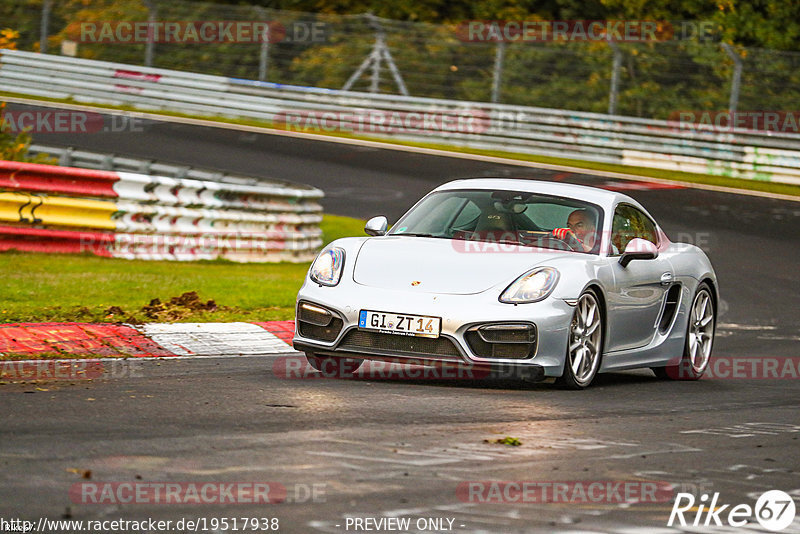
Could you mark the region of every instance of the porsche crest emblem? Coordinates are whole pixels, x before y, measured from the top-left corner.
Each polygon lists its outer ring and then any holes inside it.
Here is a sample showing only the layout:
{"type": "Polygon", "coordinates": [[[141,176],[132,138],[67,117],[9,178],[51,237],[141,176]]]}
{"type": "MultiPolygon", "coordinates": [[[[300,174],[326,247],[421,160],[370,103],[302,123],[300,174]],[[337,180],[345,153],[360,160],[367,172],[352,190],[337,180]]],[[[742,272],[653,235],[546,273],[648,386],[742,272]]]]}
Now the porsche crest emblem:
{"type": "Polygon", "coordinates": [[[412,280],[411,285],[415,287],[421,284],[421,282],[419,281],[413,281],[412,280]]]}

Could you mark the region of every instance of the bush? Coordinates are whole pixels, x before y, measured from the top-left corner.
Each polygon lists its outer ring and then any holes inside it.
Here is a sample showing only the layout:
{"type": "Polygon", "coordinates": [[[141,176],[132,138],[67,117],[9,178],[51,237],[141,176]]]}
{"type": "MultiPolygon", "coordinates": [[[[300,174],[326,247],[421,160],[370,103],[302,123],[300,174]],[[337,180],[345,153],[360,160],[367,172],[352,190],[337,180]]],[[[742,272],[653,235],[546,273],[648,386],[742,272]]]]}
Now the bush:
{"type": "Polygon", "coordinates": [[[55,164],[55,159],[46,154],[38,154],[34,156],[29,155],[30,146],[33,140],[28,129],[15,135],[9,132],[9,127],[4,120],[3,115],[6,106],[6,102],[0,102],[0,160],[28,162],[50,164],[55,164]]]}

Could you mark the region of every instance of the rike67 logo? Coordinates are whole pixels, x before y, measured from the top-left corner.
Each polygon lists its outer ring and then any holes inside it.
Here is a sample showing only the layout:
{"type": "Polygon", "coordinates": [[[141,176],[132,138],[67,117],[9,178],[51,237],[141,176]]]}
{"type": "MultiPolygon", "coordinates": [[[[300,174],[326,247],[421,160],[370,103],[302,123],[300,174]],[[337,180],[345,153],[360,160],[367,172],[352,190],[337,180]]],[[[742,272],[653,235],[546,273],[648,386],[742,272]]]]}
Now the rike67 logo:
{"type": "Polygon", "coordinates": [[[709,495],[705,494],[701,495],[698,502],[693,494],[687,493],[678,493],[675,500],[667,525],[668,526],[678,525],[682,527],[690,526],[697,527],[721,526],[743,527],[750,523],[753,516],[763,529],[775,532],[783,530],[793,522],[796,512],[796,508],[792,496],[780,490],[770,490],[759,496],[754,507],[748,504],[720,504],[719,499],[719,492],[714,493],[709,502],[709,495]]]}

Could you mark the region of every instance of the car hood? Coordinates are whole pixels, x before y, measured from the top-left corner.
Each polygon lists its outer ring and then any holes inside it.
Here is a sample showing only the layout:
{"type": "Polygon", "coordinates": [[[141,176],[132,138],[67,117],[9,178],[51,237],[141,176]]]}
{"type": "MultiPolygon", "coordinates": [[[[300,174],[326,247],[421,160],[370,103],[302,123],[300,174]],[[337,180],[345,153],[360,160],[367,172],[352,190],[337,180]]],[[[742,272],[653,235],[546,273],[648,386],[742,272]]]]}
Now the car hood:
{"type": "Polygon", "coordinates": [[[427,293],[460,294],[472,294],[481,292],[501,283],[508,283],[534,266],[569,253],[513,246],[444,239],[413,237],[388,236],[366,240],[359,251],[354,268],[354,281],[359,284],[376,288],[410,290],[427,293]]]}

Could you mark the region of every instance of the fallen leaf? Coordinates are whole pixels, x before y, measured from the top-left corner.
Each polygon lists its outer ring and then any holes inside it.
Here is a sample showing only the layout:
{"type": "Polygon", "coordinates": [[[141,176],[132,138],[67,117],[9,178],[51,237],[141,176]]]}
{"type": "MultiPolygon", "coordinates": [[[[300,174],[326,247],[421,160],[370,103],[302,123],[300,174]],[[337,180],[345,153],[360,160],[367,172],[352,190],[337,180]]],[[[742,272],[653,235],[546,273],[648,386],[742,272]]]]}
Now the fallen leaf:
{"type": "Polygon", "coordinates": [[[79,474],[82,478],[86,479],[90,479],[92,474],[91,470],[82,469],[76,468],[69,468],[65,470],[70,473],[79,474]]]}
{"type": "Polygon", "coordinates": [[[484,442],[488,443],[505,445],[512,446],[522,446],[522,441],[517,438],[506,436],[506,438],[489,440],[489,439],[484,440],[484,442]]]}

